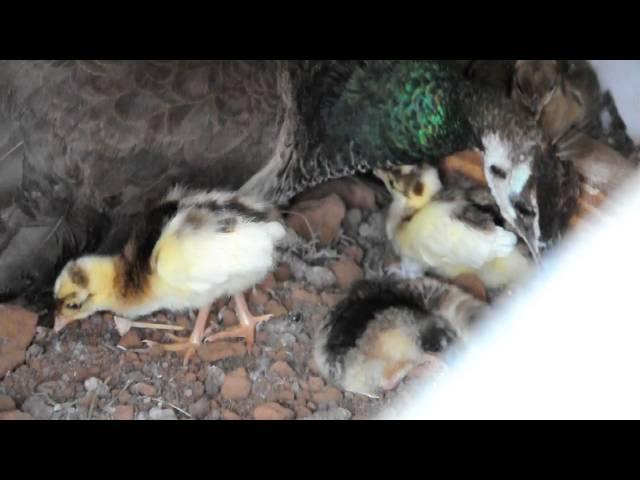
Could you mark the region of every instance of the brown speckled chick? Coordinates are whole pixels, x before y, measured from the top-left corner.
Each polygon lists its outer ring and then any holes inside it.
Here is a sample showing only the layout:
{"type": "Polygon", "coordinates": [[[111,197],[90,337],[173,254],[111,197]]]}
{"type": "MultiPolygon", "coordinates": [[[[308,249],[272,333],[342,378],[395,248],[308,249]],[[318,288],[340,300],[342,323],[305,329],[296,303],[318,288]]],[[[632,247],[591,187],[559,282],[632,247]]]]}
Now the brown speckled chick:
{"type": "Polygon", "coordinates": [[[352,288],[348,297],[338,304],[320,327],[315,337],[314,358],[322,374],[331,381],[343,389],[373,397],[377,396],[383,391],[395,388],[413,368],[425,362],[429,357],[427,352],[439,352],[456,338],[465,336],[474,322],[484,311],[487,304],[466,293],[462,289],[433,277],[424,277],[416,280],[394,282],[387,280],[372,280],[360,282],[352,288]]]}

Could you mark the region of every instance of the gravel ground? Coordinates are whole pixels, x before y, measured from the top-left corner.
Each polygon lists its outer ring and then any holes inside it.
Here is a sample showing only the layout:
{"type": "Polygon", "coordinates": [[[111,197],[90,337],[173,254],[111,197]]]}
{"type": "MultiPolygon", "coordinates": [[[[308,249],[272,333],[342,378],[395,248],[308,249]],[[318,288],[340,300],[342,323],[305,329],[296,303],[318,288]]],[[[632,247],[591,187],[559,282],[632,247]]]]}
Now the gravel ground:
{"type": "MultiPolygon", "coordinates": [[[[344,180],[325,185],[307,194],[294,205],[287,221],[291,229],[291,246],[283,255],[277,269],[247,296],[253,313],[273,313],[277,317],[259,326],[254,353],[248,353],[243,341],[221,341],[201,346],[187,367],[182,365],[182,357],[155,347],[147,350],[142,340],[165,341],[161,331],[133,329],[120,338],[110,313],[98,315],[72,325],[56,336],[51,330],[17,318],[12,321],[29,333],[11,353],[15,367],[0,382],[0,419],[18,418],[53,419],[152,419],[156,420],[211,419],[233,420],[244,419],[369,419],[399,395],[407,394],[417,375],[410,375],[398,389],[377,400],[343,391],[327,383],[316,370],[311,355],[314,329],[355,280],[380,276],[385,265],[395,260],[384,234],[384,195],[366,183],[344,180]]],[[[194,322],[194,315],[161,312],[139,320],[183,325],[188,328],[181,334],[187,336],[194,322]]],[[[210,323],[221,330],[237,323],[233,309],[224,307],[224,301],[219,301],[211,314],[210,323]]],[[[5,333],[5,343],[16,333],[5,333]]],[[[0,348],[0,361],[6,352],[0,348]]]]}

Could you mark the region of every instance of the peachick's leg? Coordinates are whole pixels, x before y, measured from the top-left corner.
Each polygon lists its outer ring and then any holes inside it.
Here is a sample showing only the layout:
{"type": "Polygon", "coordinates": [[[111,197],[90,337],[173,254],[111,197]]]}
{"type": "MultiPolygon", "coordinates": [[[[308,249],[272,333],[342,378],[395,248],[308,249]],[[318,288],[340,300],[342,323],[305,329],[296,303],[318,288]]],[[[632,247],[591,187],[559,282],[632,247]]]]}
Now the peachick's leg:
{"type": "Polygon", "coordinates": [[[179,337],[169,334],[169,337],[176,343],[166,344],[158,344],[158,343],[146,340],[145,343],[149,345],[157,344],[167,351],[185,351],[184,365],[186,365],[193,354],[202,342],[211,307],[211,303],[205,307],[201,308],[197,316],[195,325],[191,335],[187,340],[187,338],[179,337]]]}
{"type": "Polygon", "coordinates": [[[243,294],[236,294],[234,297],[236,314],[240,322],[240,326],[206,337],[205,342],[213,341],[225,338],[245,338],[250,352],[255,341],[255,337],[256,325],[273,317],[273,315],[254,316],[249,310],[243,294]]]}

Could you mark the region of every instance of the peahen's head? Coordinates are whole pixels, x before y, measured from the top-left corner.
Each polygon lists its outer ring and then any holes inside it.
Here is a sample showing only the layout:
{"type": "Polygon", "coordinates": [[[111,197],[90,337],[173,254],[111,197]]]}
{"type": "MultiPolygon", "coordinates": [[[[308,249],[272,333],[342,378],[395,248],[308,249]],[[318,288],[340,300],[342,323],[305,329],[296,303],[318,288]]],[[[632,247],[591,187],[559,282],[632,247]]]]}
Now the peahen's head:
{"type": "Polygon", "coordinates": [[[484,171],[487,183],[504,219],[518,234],[527,245],[535,259],[538,259],[544,247],[544,241],[540,229],[540,213],[538,199],[537,165],[544,153],[538,143],[526,141],[514,142],[497,133],[484,135],[483,140],[486,147],[484,159],[484,171]]]}

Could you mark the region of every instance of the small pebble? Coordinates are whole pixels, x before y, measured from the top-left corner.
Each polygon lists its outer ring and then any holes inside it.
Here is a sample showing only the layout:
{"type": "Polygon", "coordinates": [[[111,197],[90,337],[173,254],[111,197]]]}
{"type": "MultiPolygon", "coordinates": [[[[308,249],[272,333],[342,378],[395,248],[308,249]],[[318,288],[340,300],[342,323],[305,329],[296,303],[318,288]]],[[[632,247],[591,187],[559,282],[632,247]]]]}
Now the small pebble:
{"type": "Polygon", "coordinates": [[[241,417],[236,413],[230,410],[224,409],[222,411],[222,418],[225,420],[241,420],[241,417]]]}
{"type": "Polygon", "coordinates": [[[24,402],[22,406],[22,410],[38,420],[48,420],[51,416],[53,412],[53,408],[46,404],[45,400],[42,397],[33,395],[35,396],[30,397],[24,402]]]}
{"type": "Polygon", "coordinates": [[[114,420],[118,420],[122,421],[127,420],[134,420],[134,410],[133,406],[129,405],[119,405],[115,407],[114,415],[113,413],[114,420]]]}
{"type": "Polygon", "coordinates": [[[207,362],[213,362],[231,357],[242,356],[246,355],[246,347],[242,342],[219,341],[214,341],[216,342],[205,343],[199,346],[197,350],[197,353],[201,360],[207,362]]]}
{"type": "Polygon", "coordinates": [[[254,410],[253,415],[256,420],[286,420],[293,419],[295,415],[293,411],[278,404],[274,402],[270,402],[257,406],[254,410]]]}
{"type": "Polygon", "coordinates": [[[319,411],[308,416],[301,418],[304,420],[347,420],[351,419],[352,415],[351,411],[339,407],[334,408],[322,411],[319,411]]]}
{"type": "Polygon", "coordinates": [[[258,288],[257,288],[253,290],[252,290],[249,296],[251,297],[249,299],[252,304],[257,306],[260,305],[264,305],[269,299],[269,295],[263,291],[258,288]]]}
{"type": "Polygon", "coordinates": [[[309,378],[308,383],[309,389],[313,392],[317,392],[321,390],[324,386],[324,381],[321,377],[313,376],[309,378]]]}
{"type": "Polygon", "coordinates": [[[125,404],[129,402],[131,398],[131,394],[125,390],[122,390],[118,395],[118,401],[123,404],[125,404]]]}
{"type": "Polygon", "coordinates": [[[315,287],[319,289],[324,289],[330,287],[336,283],[336,277],[332,271],[325,267],[318,266],[314,266],[307,269],[305,273],[305,280],[315,287]]]}
{"type": "Polygon", "coordinates": [[[282,377],[295,377],[295,371],[291,368],[287,362],[283,361],[277,361],[270,367],[269,371],[273,374],[282,377]]]}
{"type": "Polygon", "coordinates": [[[105,383],[96,377],[91,377],[84,381],[84,386],[87,392],[95,392],[98,397],[106,397],[110,395],[109,388],[105,384],[105,383]]]}
{"type": "Polygon", "coordinates": [[[155,396],[157,392],[156,388],[152,385],[146,383],[140,382],[133,385],[132,390],[135,393],[146,396],[151,397],[155,396]]]}
{"type": "Polygon", "coordinates": [[[268,301],[265,305],[264,310],[266,314],[274,315],[274,317],[284,316],[288,313],[287,309],[283,306],[277,301],[272,299],[268,301]]]}
{"type": "Polygon", "coordinates": [[[149,411],[149,415],[152,420],[177,420],[176,414],[173,409],[162,409],[155,407],[149,411]]]}
{"type": "Polygon", "coordinates": [[[323,389],[312,394],[312,401],[320,405],[324,405],[333,402],[340,402],[342,399],[342,392],[334,387],[327,387],[323,389]]]}
{"type": "Polygon", "coordinates": [[[43,350],[42,346],[41,346],[37,344],[33,344],[27,349],[26,354],[26,358],[27,360],[32,358],[37,357],[42,354],[44,350],[43,350]]]}
{"type": "Polygon", "coordinates": [[[290,279],[291,277],[291,273],[289,265],[285,263],[281,263],[274,272],[273,274],[277,282],[284,282],[290,279]]]}
{"type": "Polygon", "coordinates": [[[4,412],[14,410],[15,408],[15,403],[12,398],[6,395],[0,395],[0,412],[4,412]]]}
{"type": "Polygon", "coordinates": [[[265,278],[260,284],[260,288],[265,291],[273,290],[276,286],[276,280],[274,274],[270,273],[265,278]]]}
{"type": "Polygon", "coordinates": [[[9,410],[11,411],[0,412],[0,421],[6,420],[10,421],[11,420],[33,420],[33,417],[27,413],[22,412],[18,410],[9,410]]]}
{"type": "Polygon", "coordinates": [[[349,235],[353,236],[357,235],[358,230],[363,218],[362,211],[359,209],[351,209],[347,212],[344,223],[345,229],[349,235]]]}
{"type": "Polygon", "coordinates": [[[204,419],[209,413],[210,403],[207,397],[204,396],[190,406],[188,410],[189,414],[196,419],[204,419]]]}
{"type": "Polygon", "coordinates": [[[230,327],[238,324],[238,321],[235,313],[233,310],[226,308],[222,314],[222,322],[223,326],[228,327],[230,327]]]}
{"type": "Polygon", "coordinates": [[[221,389],[221,393],[222,397],[228,400],[239,400],[247,398],[250,393],[252,384],[250,379],[246,376],[246,370],[244,374],[240,373],[242,369],[238,369],[225,376],[221,389]]]}
{"type": "Polygon", "coordinates": [[[332,264],[331,267],[336,277],[337,283],[340,288],[344,290],[350,288],[353,283],[364,278],[364,274],[361,268],[351,259],[342,259],[332,264]]]}
{"type": "Polygon", "coordinates": [[[138,333],[135,329],[130,329],[125,335],[120,338],[118,345],[119,346],[126,349],[131,349],[136,348],[141,346],[141,341],[140,337],[138,333]]]}
{"type": "Polygon", "coordinates": [[[207,377],[205,381],[205,391],[209,397],[213,397],[217,396],[224,381],[225,375],[224,371],[220,368],[214,365],[210,365],[207,370],[207,377]]]}
{"type": "Polygon", "coordinates": [[[354,245],[347,247],[344,251],[344,255],[359,264],[362,260],[364,255],[363,249],[356,245],[354,245]]]}
{"type": "Polygon", "coordinates": [[[312,412],[307,407],[303,406],[297,406],[295,407],[296,417],[302,419],[311,415],[312,415],[312,412]]]}

